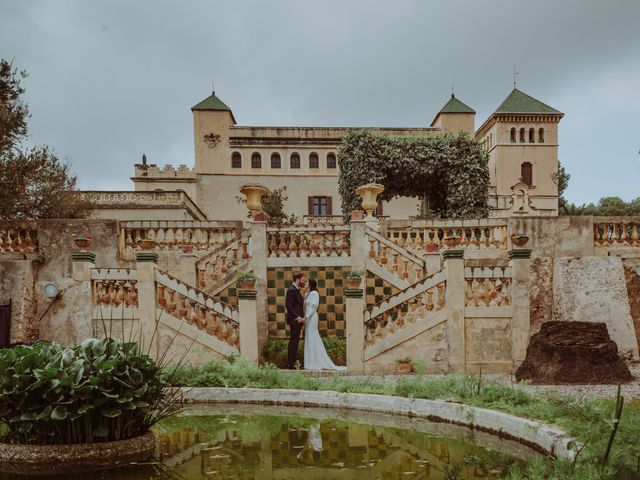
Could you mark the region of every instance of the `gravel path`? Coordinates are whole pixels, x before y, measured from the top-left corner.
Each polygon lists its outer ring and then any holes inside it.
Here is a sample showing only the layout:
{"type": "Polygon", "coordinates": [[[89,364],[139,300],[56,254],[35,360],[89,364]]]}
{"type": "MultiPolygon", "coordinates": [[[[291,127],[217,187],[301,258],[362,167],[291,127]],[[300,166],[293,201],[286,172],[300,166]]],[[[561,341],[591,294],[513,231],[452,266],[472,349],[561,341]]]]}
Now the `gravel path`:
{"type": "MultiPolygon", "coordinates": [[[[617,385],[529,385],[513,383],[517,387],[531,393],[541,393],[545,391],[556,391],[562,395],[569,396],[576,398],[615,398],[617,390],[617,385]]],[[[630,383],[622,385],[622,394],[626,400],[640,400],[640,362],[630,366],[630,370],[635,379],[630,383]]],[[[409,376],[403,375],[370,375],[372,376],[338,374],[354,380],[367,380],[373,382],[392,382],[409,376]]],[[[488,374],[482,377],[489,380],[499,380],[507,384],[515,382],[515,378],[506,375],[488,374]]],[[[322,378],[336,375],[335,373],[325,372],[306,372],[302,371],[305,375],[322,378]]],[[[444,375],[426,375],[427,378],[439,378],[444,375]]]]}

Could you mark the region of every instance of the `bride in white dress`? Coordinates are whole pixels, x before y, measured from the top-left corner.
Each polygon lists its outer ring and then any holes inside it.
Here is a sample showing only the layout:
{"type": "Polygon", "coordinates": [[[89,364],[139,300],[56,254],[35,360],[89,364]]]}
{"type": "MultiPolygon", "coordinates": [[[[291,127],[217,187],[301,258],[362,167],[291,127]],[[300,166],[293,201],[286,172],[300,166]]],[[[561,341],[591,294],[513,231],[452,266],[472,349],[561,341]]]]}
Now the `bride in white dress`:
{"type": "Polygon", "coordinates": [[[304,339],[304,370],[332,370],[343,371],[347,368],[343,366],[336,366],[327,354],[318,329],[318,318],[319,294],[317,290],[317,281],[311,278],[308,283],[309,285],[309,292],[305,299],[305,315],[306,317],[304,339]]]}

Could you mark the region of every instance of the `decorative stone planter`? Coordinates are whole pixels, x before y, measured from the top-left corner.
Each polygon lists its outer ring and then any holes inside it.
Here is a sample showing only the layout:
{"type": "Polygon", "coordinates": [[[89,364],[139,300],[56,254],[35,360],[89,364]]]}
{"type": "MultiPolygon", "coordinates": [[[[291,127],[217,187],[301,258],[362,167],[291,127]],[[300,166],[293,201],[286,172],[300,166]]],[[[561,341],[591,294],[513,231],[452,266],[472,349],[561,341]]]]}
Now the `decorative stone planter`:
{"type": "Polygon", "coordinates": [[[373,217],[373,212],[377,207],[378,203],[377,199],[378,195],[384,191],[384,186],[380,184],[375,183],[371,183],[362,186],[356,189],[356,193],[361,196],[362,200],[362,205],[363,209],[367,212],[367,217],[373,217]]]}
{"type": "Polygon", "coordinates": [[[409,374],[413,372],[413,367],[411,363],[403,362],[397,364],[396,371],[397,374],[409,374]]]}
{"type": "Polygon", "coordinates": [[[462,239],[460,236],[455,235],[453,236],[449,236],[444,238],[444,240],[446,244],[449,248],[452,248],[457,246],[461,243],[462,239]]]}
{"type": "Polygon", "coordinates": [[[263,211],[261,200],[263,196],[269,193],[269,190],[264,186],[260,184],[246,184],[241,187],[240,191],[246,198],[246,204],[248,209],[253,216],[263,211]]]}
{"type": "Polygon", "coordinates": [[[426,251],[430,253],[437,252],[438,250],[438,246],[437,244],[433,242],[430,242],[426,244],[426,251]]]}
{"type": "Polygon", "coordinates": [[[362,279],[362,277],[350,276],[352,277],[347,277],[345,278],[346,288],[351,289],[359,289],[362,279]]]}
{"type": "Polygon", "coordinates": [[[77,247],[81,250],[85,250],[91,245],[93,240],[91,236],[81,234],[74,238],[74,242],[77,247]]]}
{"type": "Polygon", "coordinates": [[[156,437],[151,431],[143,435],[125,440],[88,444],[44,445],[19,445],[0,443],[0,471],[4,473],[39,476],[83,472],[148,460],[154,454],[156,447],[156,437]]]}
{"type": "Polygon", "coordinates": [[[239,279],[237,282],[237,289],[240,290],[255,290],[256,279],[250,278],[247,278],[243,279],[239,279]]]}
{"type": "Polygon", "coordinates": [[[143,239],[139,241],[139,243],[140,247],[144,250],[151,250],[155,247],[156,243],[155,240],[149,239],[143,239]]]}
{"type": "Polygon", "coordinates": [[[512,234],[511,239],[513,245],[518,247],[522,247],[526,245],[529,239],[530,238],[526,235],[513,235],[512,234]]]}

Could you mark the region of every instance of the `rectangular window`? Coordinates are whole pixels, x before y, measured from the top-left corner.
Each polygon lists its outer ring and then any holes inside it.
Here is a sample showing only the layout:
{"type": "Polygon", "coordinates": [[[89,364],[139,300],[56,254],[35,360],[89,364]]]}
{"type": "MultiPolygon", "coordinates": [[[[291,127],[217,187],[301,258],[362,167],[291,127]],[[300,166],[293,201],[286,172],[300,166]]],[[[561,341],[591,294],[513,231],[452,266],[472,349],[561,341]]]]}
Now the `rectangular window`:
{"type": "Polygon", "coordinates": [[[532,164],[529,162],[525,162],[521,164],[521,175],[523,183],[524,183],[529,186],[532,186],[532,164]]]}
{"type": "Polygon", "coordinates": [[[326,216],[332,214],[332,198],[328,196],[313,196],[308,198],[309,207],[308,211],[309,215],[316,216],[326,216]]]}

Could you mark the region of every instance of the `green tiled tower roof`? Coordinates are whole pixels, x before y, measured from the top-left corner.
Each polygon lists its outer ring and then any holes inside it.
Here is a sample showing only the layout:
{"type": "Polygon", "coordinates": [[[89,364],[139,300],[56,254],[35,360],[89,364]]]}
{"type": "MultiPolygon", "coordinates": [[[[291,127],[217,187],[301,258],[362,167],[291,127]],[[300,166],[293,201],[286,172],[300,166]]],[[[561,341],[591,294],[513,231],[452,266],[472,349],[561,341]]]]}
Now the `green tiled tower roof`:
{"type": "Polygon", "coordinates": [[[196,105],[192,107],[192,110],[210,110],[227,111],[231,112],[230,108],[216,96],[214,92],[212,92],[212,95],[208,97],[196,105]]]}
{"type": "Polygon", "coordinates": [[[524,113],[547,114],[562,114],[561,112],[547,105],[515,88],[496,110],[495,113],[524,113]]]}
{"type": "Polygon", "coordinates": [[[476,112],[471,108],[458,99],[452,94],[449,100],[442,108],[438,113],[468,113],[475,114],[476,112]]]}

